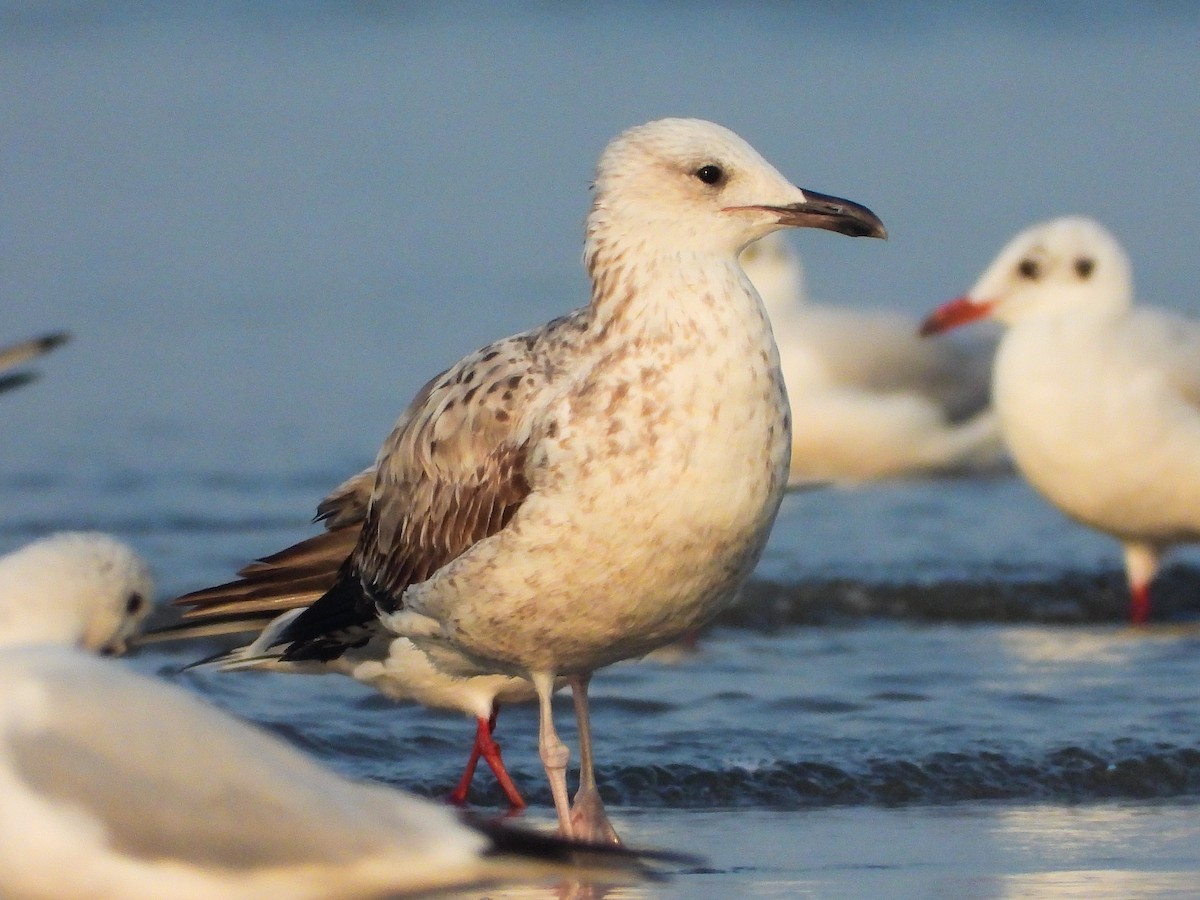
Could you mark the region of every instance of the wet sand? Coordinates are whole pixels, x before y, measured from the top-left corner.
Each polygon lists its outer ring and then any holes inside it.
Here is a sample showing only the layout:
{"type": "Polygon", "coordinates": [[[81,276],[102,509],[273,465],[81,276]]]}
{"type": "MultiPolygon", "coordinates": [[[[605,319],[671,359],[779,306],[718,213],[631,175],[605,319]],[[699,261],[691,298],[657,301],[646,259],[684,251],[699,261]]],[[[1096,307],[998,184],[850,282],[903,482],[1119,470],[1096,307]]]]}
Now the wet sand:
{"type": "Polygon", "coordinates": [[[728,810],[723,811],[617,810],[614,819],[630,845],[663,847],[697,853],[706,860],[701,866],[676,868],[667,883],[588,892],[561,885],[552,888],[487,891],[472,896],[545,898],[571,896],[627,898],[809,898],[978,898],[1191,898],[1200,893],[1200,806],[1188,803],[1151,804],[1109,803],[1072,806],[987,804],[940,807],[815,809],[800,811],[728,810]]]}

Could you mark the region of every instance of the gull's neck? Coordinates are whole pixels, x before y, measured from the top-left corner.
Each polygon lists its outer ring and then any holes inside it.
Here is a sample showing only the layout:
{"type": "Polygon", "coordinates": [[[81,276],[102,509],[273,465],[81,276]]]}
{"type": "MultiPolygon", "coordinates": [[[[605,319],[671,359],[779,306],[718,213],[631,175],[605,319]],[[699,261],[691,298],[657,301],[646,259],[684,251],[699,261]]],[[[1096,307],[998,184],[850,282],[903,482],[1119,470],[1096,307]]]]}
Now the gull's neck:
{"type": "Polygon", "coordinates": [[[766,319],[760,298],[740,267],[735,252],[706,248],[680,249],[651,235],[637,240],[622,236],[619,240],[606,233],[589,233],[584,260],[592,285],[591,307],[593,320],[602,333],[615,328],[623,332],[633,330],[644,334],[715,329],[724,333],[738,321],[759,322],[766,319]]]}

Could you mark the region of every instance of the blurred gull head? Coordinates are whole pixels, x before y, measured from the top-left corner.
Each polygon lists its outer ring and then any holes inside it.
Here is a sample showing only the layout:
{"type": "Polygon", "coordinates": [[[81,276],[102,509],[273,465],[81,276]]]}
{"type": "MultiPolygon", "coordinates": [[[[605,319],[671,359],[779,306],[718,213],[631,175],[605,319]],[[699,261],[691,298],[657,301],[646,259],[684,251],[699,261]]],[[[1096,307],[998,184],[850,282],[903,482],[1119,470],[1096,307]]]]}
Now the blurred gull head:
{"type": "Polygon", "coordinates": [[[0,645],[47,643],[71,645],[106,654],[121,653],[152,605],[153,582],[148,565],[126,545],[105,533],[63,532],[29,544],[0,558],[0,645]]]}

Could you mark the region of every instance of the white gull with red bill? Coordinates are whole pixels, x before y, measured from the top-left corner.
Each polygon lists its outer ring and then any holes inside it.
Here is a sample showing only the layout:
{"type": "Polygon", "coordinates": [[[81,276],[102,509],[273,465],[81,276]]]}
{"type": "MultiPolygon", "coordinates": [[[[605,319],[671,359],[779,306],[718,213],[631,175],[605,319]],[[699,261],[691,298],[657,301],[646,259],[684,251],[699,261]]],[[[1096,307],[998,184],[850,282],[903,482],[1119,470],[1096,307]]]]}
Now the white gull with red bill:
{"type": "Polygon", "coordinates": [[[1020,233],[1005,247],[966,296],[943,305],[928,317],[922,330],[930,334],[988,316],[1007,326],[994,363],[993,396],[1006,443],[1020,471],[1048,500],[1073,519],[1118,538],[1124,548],[1133,622],[1145,622],[1150,612],[1149,589],[1162,554],[1173,545],[1200,541],[1200,322],[1163,310],[1134,306],[1131,264],[1117,240],[1097,222],[1081,217],[1067,217],[1040,224],[1020,233]]]}

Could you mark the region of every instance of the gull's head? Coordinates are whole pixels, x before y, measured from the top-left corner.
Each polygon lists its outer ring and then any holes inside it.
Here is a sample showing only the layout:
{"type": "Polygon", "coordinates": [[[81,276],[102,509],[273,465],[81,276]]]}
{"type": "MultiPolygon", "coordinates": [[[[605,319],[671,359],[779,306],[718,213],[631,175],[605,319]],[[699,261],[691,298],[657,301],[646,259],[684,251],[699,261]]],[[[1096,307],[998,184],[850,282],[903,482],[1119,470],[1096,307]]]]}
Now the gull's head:
{"type": "Polygon", "coordinates": [[[1088,313],[1106,315],[1127,309],[1132,299],[1132,274],[1128,257],[1110,232],[1093,220],[1082,217],[1064,217],[1028,228],[1011,240],[997,256],[967,295],[942,305],[927,318],[921,329],[924,334],[937,333],[977,319],[989,317],[1007,325],[1035,318],[1088,313]]]}
{"type": "Polygon", "coordinates": [[[0,644],[47,643],[76,646],[107,654],[121,654],[152,606],[153,582],[148,565],[126,545],[102,533],[63,532],[35,542],[0,558],[0,644]]]}
{"type": "Polygon", "coordinates": [[[738,135],[719,125],[697,119],[663,119],[629,129],[613,140],[603,153],[596,172],[594,204],[588,222],[589,243],[604,241],[638,246],[652,242],[664,250],[715,252],[736,256],[747,244],[786,226],[820,228],[854,236],[886,237],[884,226],[872,212],[859,204],[795,187],[738,135]]]}

